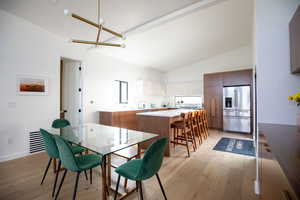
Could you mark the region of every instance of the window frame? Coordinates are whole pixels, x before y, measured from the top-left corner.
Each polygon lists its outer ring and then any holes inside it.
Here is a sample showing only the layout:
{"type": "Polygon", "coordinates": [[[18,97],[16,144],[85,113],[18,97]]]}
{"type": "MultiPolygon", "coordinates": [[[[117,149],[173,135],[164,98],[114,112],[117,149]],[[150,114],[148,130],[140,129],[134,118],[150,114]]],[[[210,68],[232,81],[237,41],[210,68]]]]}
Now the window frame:
{"type": "Polygon", "coordinates": [[[184,106],[185,102],[181,103],[178,104],[176,100],[176,98],[180,98],[184,97],[182,98],[187,97],[200,97],[202,102],[201,102],[198,104],[196,104],[202,106],[203,102],[203,97],[200,95],[193,95],[195,96],[191,95],[186,96],[184,95],[175,95],[174,98],[174,104],[175,106],[182,105],[183,104],[184,106]]]}
{"type": "Polygon", "coordinates": [[[119,104],[128,104],[128,83],[127,81],[115,80],[116,81],[120,84],[118,84],[119,86],[119,104]],[[122,84],[125,84],[126,86],[126,92],[125,90],[126,94],[126,101],[123,101],[122,98],[122,84]]]}

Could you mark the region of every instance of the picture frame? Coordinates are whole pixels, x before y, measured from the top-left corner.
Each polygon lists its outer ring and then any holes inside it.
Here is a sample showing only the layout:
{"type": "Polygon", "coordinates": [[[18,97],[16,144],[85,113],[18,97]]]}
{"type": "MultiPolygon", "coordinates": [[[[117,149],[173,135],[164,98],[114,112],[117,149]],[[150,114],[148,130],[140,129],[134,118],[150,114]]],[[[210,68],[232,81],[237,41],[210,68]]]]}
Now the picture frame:
{"type": "Polygon", "coordinates": [[[36,75],[21,74],[16,76],[16,84],[17,94],[20,95],[39,96],[43,96],[48,95],[48,78],[44,76],[36,75]]]}

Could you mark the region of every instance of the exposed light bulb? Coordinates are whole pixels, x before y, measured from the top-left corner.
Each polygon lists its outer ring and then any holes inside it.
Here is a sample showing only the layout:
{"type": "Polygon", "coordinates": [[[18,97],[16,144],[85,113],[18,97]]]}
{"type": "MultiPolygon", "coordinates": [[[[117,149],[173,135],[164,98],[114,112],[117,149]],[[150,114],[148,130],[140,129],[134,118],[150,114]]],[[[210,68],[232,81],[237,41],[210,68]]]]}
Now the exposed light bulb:
{"type": "Polygon", "coordinates": [[[99,24],[104,25],[104,21],[103,18],[99,18],[99,24]]]}
{"type": "Polygon", "coordinates": [[[64,15],[66,16],[70,16],[70,13],[68,9],[64,9],[64,15]]]}
{"type": "Polygon", "coordinates": [[[68,39],[67,41],[68,43],[72,43],[74,41],[72,39],[68,39]]]}
{"type": "Polygon", "coordinates": [[[126,40],[127,38],[124,34],[122,37],[122,40],[126,40]]]}
{"type": "Polygon", "coordinates": [[[125,48],[126,46],[126,44],[121,44],[121,48],[125,48]]]}

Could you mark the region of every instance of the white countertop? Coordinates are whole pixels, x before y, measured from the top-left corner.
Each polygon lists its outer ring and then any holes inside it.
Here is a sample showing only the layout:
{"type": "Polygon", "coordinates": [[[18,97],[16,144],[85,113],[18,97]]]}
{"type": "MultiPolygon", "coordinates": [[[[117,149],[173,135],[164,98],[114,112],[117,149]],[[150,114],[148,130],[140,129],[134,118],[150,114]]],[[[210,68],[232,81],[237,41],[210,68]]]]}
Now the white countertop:
{"type": "Polygon", "coordinates": [[[149,116],[166,117],[175,117],[180,116],[181,113],[185,113],[195,111],[191,109],[176,109],[174,110],[159,111],[149,112],[138,113],[135,115],[149,116]]]}
{"type": "Polygon", "coordinates": [[[150,110],[161,109],[165,108],[166,109],[169,107],[159,107],[155,108],[113,108],[105,109],[101,109],[100,112],[118,112],[129,111],[133,111],[146,110],[150,110]]]}

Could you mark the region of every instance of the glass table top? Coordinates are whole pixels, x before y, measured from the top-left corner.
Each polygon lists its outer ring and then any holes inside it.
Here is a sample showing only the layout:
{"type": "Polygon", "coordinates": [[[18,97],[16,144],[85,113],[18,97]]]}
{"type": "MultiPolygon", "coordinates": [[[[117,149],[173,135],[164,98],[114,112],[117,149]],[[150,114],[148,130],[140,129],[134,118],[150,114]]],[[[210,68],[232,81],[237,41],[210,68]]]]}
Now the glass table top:
{"type": "Polygon", "coordinates": [[[70,126],[60,129],[61,130],[55,129],[50,129],[50,133],[60,134],[64,139],[72,143],[77,144],[90,150],[101,154],[106,155],[120,150],[149,140],[154,138],[158,136],[157,134],[154,134],[137,131],[126,129],[114,127],[107,126],[98,124],[94,124],[88,123],[90,124],[84,124],[80,126],[70,126]]]}

